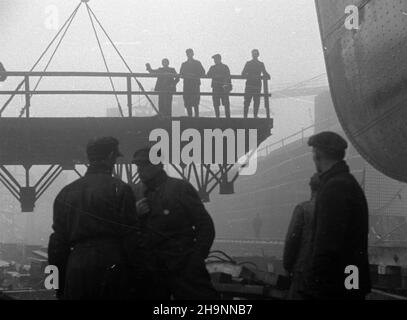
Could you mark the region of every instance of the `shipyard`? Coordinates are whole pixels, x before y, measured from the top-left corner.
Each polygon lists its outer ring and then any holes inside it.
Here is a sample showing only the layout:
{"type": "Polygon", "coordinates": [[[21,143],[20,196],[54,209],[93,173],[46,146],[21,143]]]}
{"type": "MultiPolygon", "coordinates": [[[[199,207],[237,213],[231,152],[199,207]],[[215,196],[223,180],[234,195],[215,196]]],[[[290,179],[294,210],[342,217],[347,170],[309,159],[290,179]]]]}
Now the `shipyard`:
{"type": "Polygon", "coordinates": [[[2,0],[0,10],[0,300],[109,300],[158,302],[147,311],[152,315],[187,317],[194,315],[256,315],[255,301],[299,301],[322,301],[407,300],[407,113],[406,109],[407,45],[407,2],[396,0],[317,0],[313,1],[185,0],[136,1],[132,0],[45,0],[2,0]],[[195,305],[177,303],[195,300],[195,305]]]}

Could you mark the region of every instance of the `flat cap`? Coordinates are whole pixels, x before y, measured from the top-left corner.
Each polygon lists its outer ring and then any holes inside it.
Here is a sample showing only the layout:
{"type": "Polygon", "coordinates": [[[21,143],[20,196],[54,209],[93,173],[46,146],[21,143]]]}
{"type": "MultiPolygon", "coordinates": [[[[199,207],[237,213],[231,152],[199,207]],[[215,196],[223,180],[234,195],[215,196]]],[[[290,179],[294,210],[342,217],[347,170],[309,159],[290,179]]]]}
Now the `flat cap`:
{"type": "Polygon", "coordinates": [[[119,150],[119,142],[116,138],[112,137],[103,137],[99,138],[96,138],[89,141],[87,145],[86,150],[89,160],[97,160],[104,159],[108,156],[113,152],[119,157],[123,156],[119,150]]]}
{"type": "Polygon", "coordinates": [[[323,132],[313,136],[309,138],[308,145],[310,146],[324,151],[329,153],[344,152],[348,147],[348,142],[338,134],[333,132],[323,132]]]}
{"type": "MultiPolygon", "coordinates": [[[[133,163],[142,162],[150,162],[151,164],[150,157],[150,153],[151,149],[155,146],[155,143],[150,142],[143,145],[138,148],[133,155],[133,163]]],[[[162,154],[160,149],[157,152],[157,156],[160,157],[161,157],[162,154]]]]}
{"type": "Polygon", "coordinates": [[[213,59],[217,58],[221,59],[221,55],[220,54],[216,54],[212,56],[213,59]]]}

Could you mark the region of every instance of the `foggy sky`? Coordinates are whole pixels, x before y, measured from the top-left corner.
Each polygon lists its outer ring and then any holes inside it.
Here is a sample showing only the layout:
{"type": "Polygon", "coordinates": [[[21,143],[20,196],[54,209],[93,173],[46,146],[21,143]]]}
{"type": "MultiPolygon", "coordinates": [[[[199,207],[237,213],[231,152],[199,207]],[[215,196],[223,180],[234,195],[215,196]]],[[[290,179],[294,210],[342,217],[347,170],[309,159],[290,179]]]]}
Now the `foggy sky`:
{"type": "MultiPolygon", "coordinates": [[[[149,62],[155,67],[159,65],[162,58],[167,57],[177,70],[185,59],[185,48],[195,48],[196,56],[207,70],[212,63],[211,55],[221,52],[225,63],[229,65],[233,74],[240,74],[245,62],[250,59],[250,49],[258,48],[271,76],[273,87],[299,82],[325,72],[314,0],[144,0],[90,0],[90,5],[116,43],[134,72],[145,72],[145,63],[149,62]]],[[[48,28],[50,6],[57,6],[60,26],[80,0],[0,0],[0,59],[9,70],[28,70],[55,34],[56,30],[48,28]]],[[[49,71],[105,71],[85,8],[83,7],[78,13],[50,67],[49,71]]],[[[36,97],[33,101],[33,116],[104,116],[106,108],[116,107],[113,97],[85,97],[36,97]]],[[[58,80],[46,78],[38,89],[66,89],[77,88],[110,89],[107,79],[58,80]]],[[[105,38],[101,37],[111,71],[127,71],[105,38]]],[[[277,101],[273,106],[276,113],[282,105],[298,106],[301,101],[277,101]]],[[[309,121],[307,103],[301,112],[305,113],[299,119],[306,117],[309,121]]],[[[3,87],[12,89],[16,82],[8,81],[3,87]]],[[[152,82],[143,80],[147,89],[152,87],[152,82]]],[[[124,89],[123,81],[117,81],[118,89],[124,89]]],[[[11,109],[4,115],[14,115],[16,111],[11,109]]],[[[205,82],[203,89],[209,89],[209,82],[205,82]]],[[[237,90],[243,86],[242,82],[235,85],[237,90]]],[[[43,69],[43,63],[37,70],[43,69]]],[[[21,100],[14,105],[21,105],[21,100]]],[[[298,114],[298,109],[293,114],[298,114]]]]}

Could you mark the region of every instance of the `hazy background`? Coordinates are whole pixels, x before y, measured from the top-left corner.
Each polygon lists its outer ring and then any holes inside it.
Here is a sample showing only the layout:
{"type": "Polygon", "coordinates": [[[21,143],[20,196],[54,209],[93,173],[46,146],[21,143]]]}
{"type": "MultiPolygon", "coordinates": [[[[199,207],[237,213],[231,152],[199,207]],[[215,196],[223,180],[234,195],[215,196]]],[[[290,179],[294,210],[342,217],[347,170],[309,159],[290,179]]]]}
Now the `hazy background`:
{"type": "MultiPolygon", "coordinates": [[[[145,63],[150,62],[153,67],[159,66],[161,59],[167,57],[178,71],[185,58],[185,48],[193,47],[197,56],[207,71],[212,62],[211,56],[216,53],[222,53],[224,63],[229,65],[233,74],[240,74],[246,61],[250,59],[250,50],[258,48],[272,78],[272,90],[284,88],[325,73],[325,68],[314,1],[309,0],[96,0],[90,0],[90,5],[122,53],[134,72],[145,72],[145,63]]],[[[28,71],[57,32],[53,25],[56,17],[61,27],[80,0],[0,0],[0,59],[9,71],[28,71]]],[[[85,7],[81,7],[48,71],[105,71],[85,7]]],[[[94,117],[105,116],[107,109],[116,107],[114,98],[103,96],[35,96],[32,102],[32,115],[51,117],[94,117]]],[[[272,100],[272,110],[275,123],[272,140],[279,139],[313,123],[313,97],[292,98],[272,100]]],[[[108,79],[47,79],[43,80],[38,90],[55,89],[110,89],[108,79]]],[[[54,188],[38,207],[41,211],[42,221],[38,218],[27,225],[34,224],[42,230],[49,230],[51,219],[50,205],[54,195],[58,190],[54,188]]],[[[127,71],[107,42],[107,38],[101,37],[111,71],[127,71]]],[[[16,116],[24,104],[22,97],[17,97],[6,111],[4,116],[16,116]]],[[[19,80],[13,79],[1,85],[1,89],[13,89],[19,80]]],[[[27,241],[45,241],[46,236],[38,236],[46,231],[27,237],[27,241]]],[[[0,186],[1,195],[15,204],[4,188],[0,186]]],[[[147,90],[153,86],[153,82],[143,81],[147,90]]],[[[124,82],[117,81],[118,89],[124,90],[124,82]]],[[[236,92],[243,87],[242,83],[234,85],[236,92]]],[[[203,89],[209,89],[209,82],[205,82],[203,89]]],[[[141,103],[141,98],[135,98],[135,104],[141,103]]],[[[43,63],[35,70],[43,70],[43,63]]],[[[6,97],[0,97],[0,103],[5,101],[6,97]]],[[[61,177],[60,185],[67,181],[61,177]]],[[[19,215],[24,222],[26,215],[19,215]]]]}

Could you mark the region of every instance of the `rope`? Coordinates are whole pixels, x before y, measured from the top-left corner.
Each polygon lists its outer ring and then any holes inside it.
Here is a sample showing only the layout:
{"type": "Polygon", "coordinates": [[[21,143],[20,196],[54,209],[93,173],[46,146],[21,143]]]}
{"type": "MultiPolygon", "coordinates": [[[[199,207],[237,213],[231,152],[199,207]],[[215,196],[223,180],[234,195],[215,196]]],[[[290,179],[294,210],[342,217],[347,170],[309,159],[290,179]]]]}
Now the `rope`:
{"type": "MultiPolygon", "coordinates": [[[[86,5],[88,9],[104,33],[111,44],[122,61],[130,73],[134,73],[133,72],[116,46],[107,32],[104,28],[99,20],[87,3],[86,4],[86,5]]],[[[160,113],[154,103],[149,96],[145,93],[144,95],[158,115],[160,115],[160,113]]],[[[145,90],[140,81],[135,77],[133,77],[141,90],[144,94],[145,90]]]]}
{"type": "MultiPolygon", "coordinates": [[[[30,72],[32,72],[42,59],[63,30],[67,24],[76,13],[82,3],[80,3],[74,10],[72,13],[64,23],[57,33],[42,53],[38,59],[34,64],[30,70],[30,72]]],[[[0,117],[4,111],[9,104],[15,96],[13,93],[3,106],[1,110],[0,111],[0,117]]],[[[24,83],[24,79],[17,87],[14,91],[19,91],[19,90],[22,86],[24,83]]]]}
{"type": "MultiPolygon", "coordinates": [[[[87,10],[92,27],[97,41],[98,45],[106,70],[110,73],[110,70],[108,66],[104,52],[102,47],[100,41],[93,19],[89,10],[89,6],[87,4],[87,10]]],[[[123,111],[118,98],[118,96],[115,92],[115,97],[118,107],[120,113],[123,118],[124,116],[123,111]]],[[[116,89],[111,76],[109,76],[109,80],[113,91],[116,92],[116,89]]]]}
{"type": "MultiPolygon", "coordinates": [[[[46,72],[54,57],[67,33],[76,15],[79,8],[79,6],[78,6],[70,17],[69,22],[66,27],[54,50],[48,62],[42,72],[46,72]]],[[[35,92],[39,85],[43,78],[43,76],[41,76],[37,82],[33,90],[35,92]]],[[[24,106],[21,110],[19,116],[19,118],[21,118],[26,110],[28,106],[24,106]]]]}

